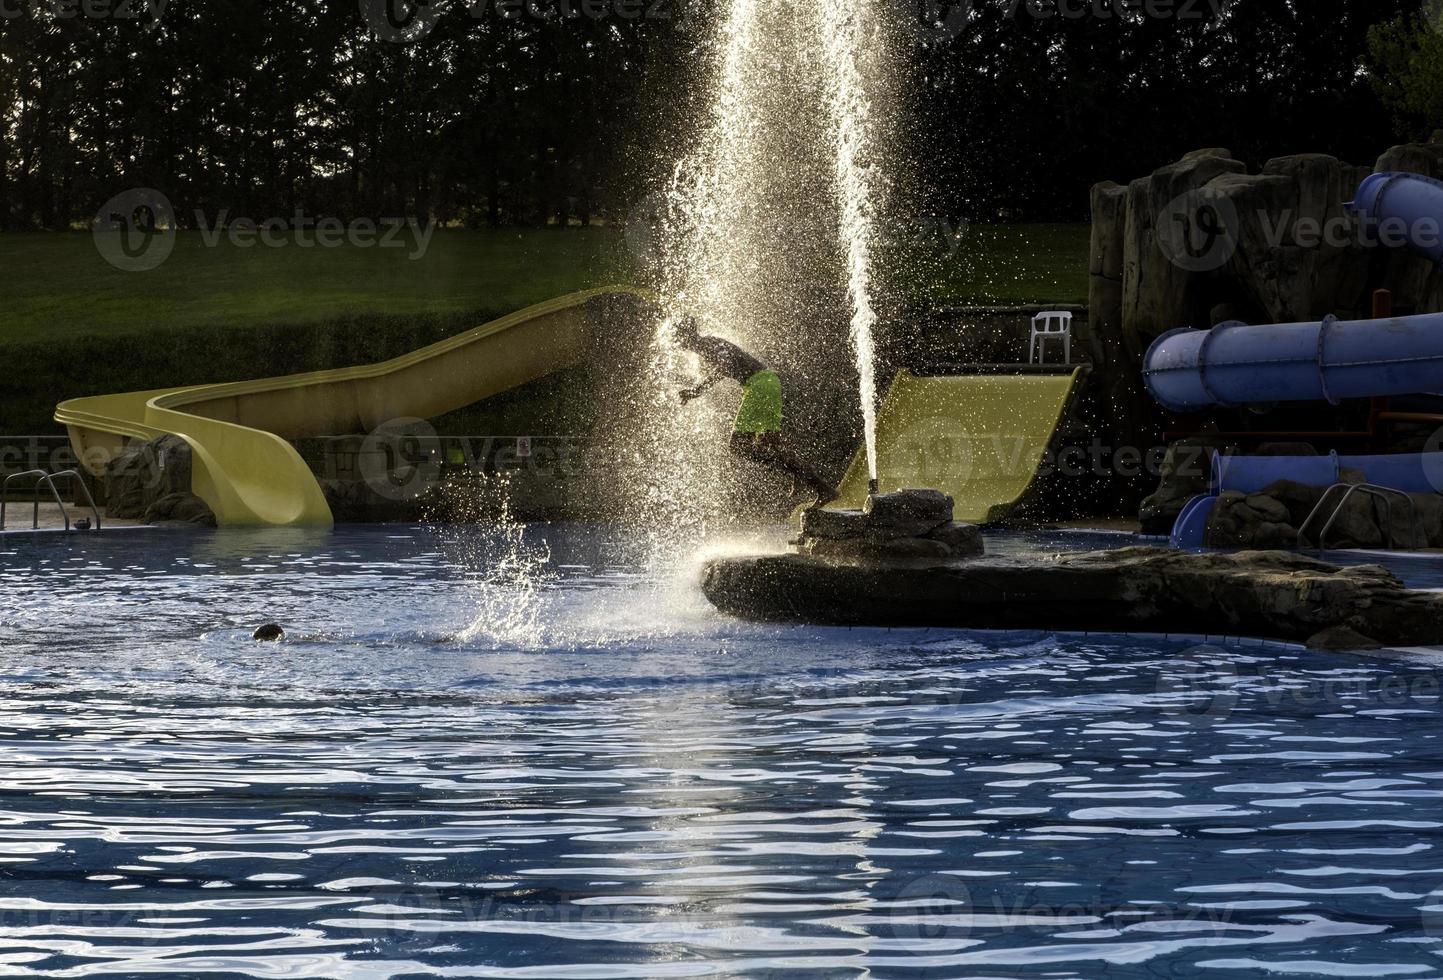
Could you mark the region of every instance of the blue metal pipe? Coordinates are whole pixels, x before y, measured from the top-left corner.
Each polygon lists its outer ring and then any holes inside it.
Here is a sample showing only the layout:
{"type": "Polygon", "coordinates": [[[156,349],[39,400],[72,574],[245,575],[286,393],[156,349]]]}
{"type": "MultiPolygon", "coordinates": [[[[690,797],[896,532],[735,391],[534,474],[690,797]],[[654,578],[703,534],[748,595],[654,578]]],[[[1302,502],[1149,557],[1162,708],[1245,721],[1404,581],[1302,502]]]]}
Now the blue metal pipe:
{"type": "Polygon", "coordinates": [[[1332,316],[1320,322],[1251,326],[1236,322],[1225,323],[1207,332],[1182,328],[1156,339],[1144,359],[1144,378],[1149,391],[1163,407],[1181,413],[1210,408],[1289,401],[1325,401],[1335,404],[1344,399],[1421,393],[1439,390],[1443,383],[1443,313],[1379,320],[1341,321],[1332,316]]]}
{"type": "Polygon", "coordinates": [[[1405,244],[1435,262],[1443,262],[1443,182],[1419,174],[1389,172],[1372,174],[1363,181],[1348,208],[1359,214],[1366,232],[1377,237],[1386,244],[1405,244]]]}

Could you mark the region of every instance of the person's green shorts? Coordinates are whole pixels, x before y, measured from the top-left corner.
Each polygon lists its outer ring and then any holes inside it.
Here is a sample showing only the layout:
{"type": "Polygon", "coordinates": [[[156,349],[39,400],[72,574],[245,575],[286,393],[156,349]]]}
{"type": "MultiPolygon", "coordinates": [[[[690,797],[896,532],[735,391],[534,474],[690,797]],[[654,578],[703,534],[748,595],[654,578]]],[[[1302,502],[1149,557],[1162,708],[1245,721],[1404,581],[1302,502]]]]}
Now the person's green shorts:
{"type": "Polygon", "coordinates": [[[783,398],[780,377],[772,370],[763,370],[750,377],[744,385],[744,397],[735,422],[735,432],[754,435],[780,432],[783,412],[783,398]]]}

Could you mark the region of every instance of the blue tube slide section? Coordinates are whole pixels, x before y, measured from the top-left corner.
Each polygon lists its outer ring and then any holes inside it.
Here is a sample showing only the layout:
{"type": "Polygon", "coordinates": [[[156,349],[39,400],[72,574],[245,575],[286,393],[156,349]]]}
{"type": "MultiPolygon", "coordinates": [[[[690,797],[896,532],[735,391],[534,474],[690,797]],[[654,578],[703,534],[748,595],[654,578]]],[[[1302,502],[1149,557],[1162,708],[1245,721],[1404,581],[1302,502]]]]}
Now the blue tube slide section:
{"type": "Polygon", "coordinates": [[[1317,487],[1328,487],[1340,482],[1340,461],[1336,454],[1321,456],[1224,456],[1218,453],[1213,459],[1211,486],[1214,493],[1233,491],[1248,494],[1258,493],[1278,482],[1285,480],[1317,487]]]}
{"type": "Polygon", "coordinates": [[[1359,215],[1366,231],[1379,236],[1385,244],[1406,243],[1416,251],[1436,262],[1443,262],[1443,195],[1443,182],[1419,174],[1390,172],[1370,175],[1360,186],[1354,200],[1348,207],[1359,215]]]}
{"type": "Polygon", "coordinates": [[[1257,493],[1282,480],[1288,480],[1314,486],[1331,486],[1340,480],[1340,461],[1338,455],[1296,457],[1290,456],[1226,456],[1218,454],[1213,457],[1209,493],[1193,498],[1184,508],[1176,522],[1169,541],[1175,549],[1197,549],[1204,546],[1207,526],[1220,494],[1227,491],[1235,491],[1247,494],[1257,493]]]}
{"type": "Polygon", "coordinates": [[[1199,549],[1205,545],[1207,525],[1221,493],[1232,491],[1251,495],[1284,480],[1316,487],[1328,487],[1344,481],[1345,471],[1359,471],[1367,483],[1413,494],[1443,493],[1443,452],[1385,455],[1265,456],[1214,456],[1209,493],[1194,498],[1184,507],[1171,534],[1171,546],[1180,549],[1199,549]]]}
{"type": "MultiPolygon", "coordinates": [[[[1231,321],[1207,331],[1183,329],[1163,335],[1149,348],[1144,365],[1145,382],[1153,397],[1166,408],[1182,413],[1216,407],[1289,401],[1326,401],[1335,404],[1347,398],[1407,395],[1438,390],[1443,378],[1443,313],[1381,320],[1341,321],[1333,316],[1318,322],[1252,326],[1231,321]]],[[[1222,491],[1255,493],[1283,478],[1320,487],[1341,481],[1343,469],[1361,471],[1368,482],[1412,493],[1443,493],[1443,453],[1382,456],[1268,457],[1215,457],[1210,492],[1187,503],[1173,530],[1172,545],[1181,548],[1202,548],[1208,522],[1222,491]]],[[[1415,173],[1379,173],[1365,178],[1349,208],[1359,214],[1366,230],[1379,235],[1386,244],[1396,239],[1437,263],[1443,260],[1443,182],[1415,173]]]]}
{"type": "Polygon", "coordinates": [[[1438,390],[1443,379],[1443,313],[1379,320],[1343,321],[1333,317],[1317,322],[1253,326],[1231,321],[1207,331],[1184,329],[1168,332],[1153,343],[1144,360],[1145,383],[1156,401],[1173,412],[1186,413],[1210,408],[1289,401],[1326,401],[1335,404],[1344,399],[1409,394],[1438,390]]]}
{"type": "Polygon", "coordinates": [[[1198,550],[1205,546],[1207,526],[1219,498],[1213,495],[1203,495],[1194,498],[1187,503],[1176,522],[1170,537],[1170,546],[1176,550],[1198,550]]]}

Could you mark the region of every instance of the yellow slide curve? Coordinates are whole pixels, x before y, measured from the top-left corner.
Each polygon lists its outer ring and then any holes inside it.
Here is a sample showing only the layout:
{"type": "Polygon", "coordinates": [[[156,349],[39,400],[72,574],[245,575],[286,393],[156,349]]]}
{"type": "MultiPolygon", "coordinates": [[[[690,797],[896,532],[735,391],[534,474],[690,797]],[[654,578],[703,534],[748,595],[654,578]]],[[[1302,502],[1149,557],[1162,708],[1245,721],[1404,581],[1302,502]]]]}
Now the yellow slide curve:
{"type": "Polygon", "coordinates": [[[67,426],[75,453],[96,476],[130,440],[151,440],[169,432],[184,439],[193,450],[192,490],[212,508],[220,525],[332,525],[333,516],[317,480],[289,440],[371,432],[384,423],[401,418],[434,418],[583,362],[599,315],[609,298],[645,295],[619,286],[574,294],[534,306],[390,361],[372,365],[234,383],[166,389],[74,399],[59,405],[54,418],[67,426]]]}
{"type": "MultiPolygon", "coordinates": [[[[1086,369],[1081,367],[1069,374],[923,377],[900,371],[879,410],[877,435],[879,484],[883,492],[912,488],[938,488],[955,498],[955,519],[973,524],[1003,521],[1024,497],[1035,480],[1067,412],[1075,390],[1086,369]]],[[[840,486],[840,498],[832,507],[860,508],[865,500],[869,477],[864,449],[853,460],[840,486]]]]}

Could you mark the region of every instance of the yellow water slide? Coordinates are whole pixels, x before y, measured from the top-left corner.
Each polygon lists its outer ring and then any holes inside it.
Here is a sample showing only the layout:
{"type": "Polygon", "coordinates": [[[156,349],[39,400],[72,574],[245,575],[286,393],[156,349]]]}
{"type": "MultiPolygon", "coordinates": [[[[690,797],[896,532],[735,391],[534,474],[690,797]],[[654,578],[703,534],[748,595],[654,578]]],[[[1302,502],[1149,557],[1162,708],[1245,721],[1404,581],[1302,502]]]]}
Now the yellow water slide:
{"type": "MultiPolygon", "coordinates": [[[[877,434],[879,485],[883,492],[912,488],[939,488],[954,498],[956,520],[975,523],[1003,521],[1021,501],[1036,479],[1086,369],[1081,367],[1070,373],[923,377],[900,371],[879,410],[877,434]]],[[[868,470],[864,449],[854,458],[840,486],[840,498],[832,507],[861,508],[867,494],[868,470]]]]}
{"type": "Polygon", "coordinates": [[[583,362],[611,301],[641,297],[635,290],[612,288],[574,294],[534,306],[390,361],[372,365],[234,383],[166,389],[74,399],[58,405],[55,419],[67,426],[75,453],[99,477],[106,462],[133,440],[151,440],[169,432],[184,439],[193,451],[192,490],[210,506],[222,526],[271,525],[330,526],[333,516],[314,474],[292,445],[292,440],[371,432],[384,423],[401,418],[434,418],[583,362]]]}

